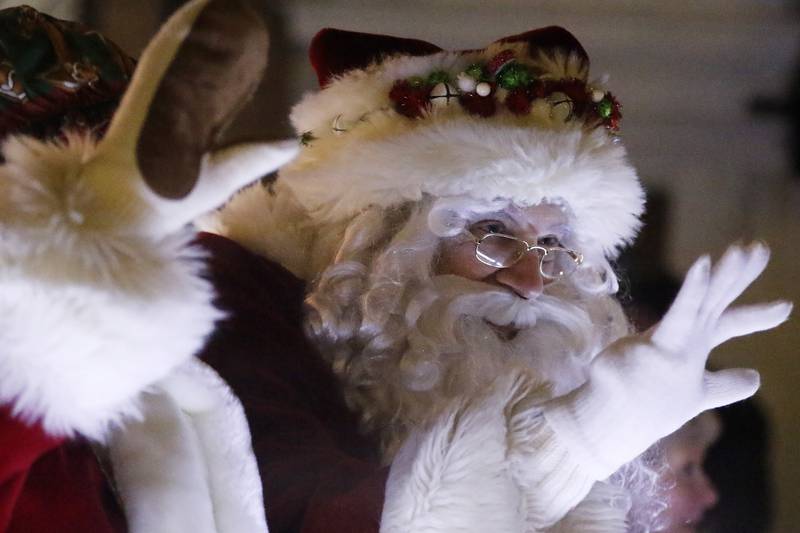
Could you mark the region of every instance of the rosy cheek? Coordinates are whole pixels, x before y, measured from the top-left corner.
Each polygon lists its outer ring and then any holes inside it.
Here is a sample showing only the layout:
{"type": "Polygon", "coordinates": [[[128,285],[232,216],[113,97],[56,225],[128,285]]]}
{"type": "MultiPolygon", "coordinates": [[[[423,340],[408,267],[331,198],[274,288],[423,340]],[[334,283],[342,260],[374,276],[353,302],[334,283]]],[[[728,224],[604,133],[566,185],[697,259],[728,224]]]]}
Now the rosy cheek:
{"type": "Polygon", "coordinates": [[[484,264],[477,260],[475,256],[475,244],[467,241],[462,243],[452,244],[445,243],[442,247],[437,261],[434,267],[435,274],[451,274],[474,280],[481,280],[493,274],[497,269],[484,264]]]}
{"type": "Polygon", "coordinates": [[[669,490],[668,499],[668,506],[665,512],[669,522],[672,527],[678,527],[684,523],[687,517],[691,512],[693,504],[691,491],[680,482],[672,479],[667,482],[671,485],[673,482],[677,483],[669,490]]]}

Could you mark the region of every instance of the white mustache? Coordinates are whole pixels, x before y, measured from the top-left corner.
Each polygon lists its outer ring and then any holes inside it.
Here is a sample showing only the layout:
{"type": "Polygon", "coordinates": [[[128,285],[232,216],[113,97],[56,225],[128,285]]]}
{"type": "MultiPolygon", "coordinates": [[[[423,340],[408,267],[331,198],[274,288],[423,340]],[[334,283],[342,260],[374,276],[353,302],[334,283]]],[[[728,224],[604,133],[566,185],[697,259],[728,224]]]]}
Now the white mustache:
{"type": "Polygon", "coordinates": [[[405,310],[406,326],[408,330],[408,349],[403,359],[403,371],[415,390],[423,390],[431,383],[421,379],[420,365],[426,364],[426,373],[440,375],[432,369],[446,363],[447,354],[458,354],[458,363],[465,372],[468,367],[481,376],[490,376],[508,363],[530,366],[544,379],[554,379],[558,368],[562,374],[559,383],[566,391],[581,379],[581,367],[588,362],[589,350],[597,333],[581,300],[571,295],[567,286],[554,294],[541,294],[536,299],[527,300],[504,288],[451,275],[434,276],[422,287],[410,292],[405,310]],[[515,327],[519,333],[509,337],[501,334],[492,326],[515,327]]]}
{"type": "Polygon", "coordinates": [[[522,328],[534,326],[541,317],[555,313],[561,314],[567,311],[574,311],[579,308],[556,297],[544,293],[531,301],[520,297],[508,290],[491,286],[479,281],[475,281],[452,275],[442,275],[431,278],[429,287],[414,294],[409,302],[406,312],[406,324],[412,326],[417,322],[423,312],[429,317],[433,311],[441,317],[470,317],[481,318],[499,326],[515,326],[522,328]]]}

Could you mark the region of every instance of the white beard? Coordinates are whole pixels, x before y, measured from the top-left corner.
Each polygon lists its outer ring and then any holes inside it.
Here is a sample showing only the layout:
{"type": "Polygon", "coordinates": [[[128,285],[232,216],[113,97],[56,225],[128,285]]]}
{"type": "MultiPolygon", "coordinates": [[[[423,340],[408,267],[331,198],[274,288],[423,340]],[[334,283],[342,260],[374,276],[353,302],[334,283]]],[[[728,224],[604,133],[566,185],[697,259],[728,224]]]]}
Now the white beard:
{"type": "Polygon", "coordinates": [[[447,395],[468,395],[476,391],[470,388],[490,382],[511,367],[523,366],[532,370],[536,377],[550,386],[553,396],[565,394],[584,382],[586,366],[607,340],[608,332],[593,323],[596,304],[566,287],[560,287],[558,296],[545,293],[532,300],[523,299],[504,289],[450,275],[433,277],[425,288],[414,292],[406,309],[409,348],[400,362],[406,373],[404,384],[412,390],[424,390],[438,377],[447,376],[448,383],[461,382],[464,390],[449,390],[447,395]]]}
{"type": "Polygon", "coordinates": [[[316,337],[343,383],[346,397],[351,407],[359,413],[367,430],[380,433],[388,460],[410,430],[432,420],[453,400],[478,395],[497,378],[514,368],[525,367],[541,382],[548,384],[552,395],[564,394],[584,382],[586,366],[598,351],[620,333],[621,310],[612,297],[581,291],[566,283],[548,287],[547,293],[530,300],[523,299],[506,289],[452,275],[439,275],[400,283],[373,278],[365,291],[342,291],[344,287],[354,287],[347,280],[311,294],[309,300],[319,308],[319,302],[340,302],[340,307],[329,305],[310,317],[311,335],[316,337]],[[498,327],[515,330],[514,338],[507,338],[498,327]]]}

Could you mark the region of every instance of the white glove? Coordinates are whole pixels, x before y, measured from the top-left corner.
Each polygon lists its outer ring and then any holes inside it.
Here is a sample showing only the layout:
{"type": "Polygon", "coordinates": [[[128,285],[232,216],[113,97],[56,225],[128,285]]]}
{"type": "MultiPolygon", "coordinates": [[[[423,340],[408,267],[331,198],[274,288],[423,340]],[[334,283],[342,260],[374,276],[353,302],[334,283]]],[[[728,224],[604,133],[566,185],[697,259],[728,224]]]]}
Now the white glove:
{"type": "MultiPolygon", "coordinates": [[[[70,435],[76,432],[101,439],[110,423],[137,412],[136,395],[200,349],[221,313],[213,306],[214,290],[204,276],[203,252],[189,245],[195,231],[187,226],[194,218],[222,204],[235,190],[281,166],[297,153],[297,142],[238,145],[213,154],[173,152],[175,161],[187,162],[188,194],[180,199],[167,199],[153,192],[158,180],[175,177],[152,172],[147,181],[139,164],[147,154],[139,145],[143,123],[160,86],[194,85],[192,74],[204,69],[173,69],[181,57],[209,51],[208,47],[231,43],[227,35],[197,39],[191,26],[204,8],[214,17],[231,17],[238,23],[248,17],[222,1],[194,0],[177,12],[146,50],[106,137],[98,144],[70,133],[65,144],[44,143],[25,137],[9,139],[2,148],[7,163],[0,167],[0,403],[10,403],[18,416],[41,421],[49,433],[70,435]]],[[[260,70],[251,64],[215,65],[219,69],[232,69],[230,88],[206,83],[199,95],[206,97],[210,89],[228,90],[227,97],[238,105],[260,78],[260,70]]],[[[262,27],[240,28],[246,42],[227,48],[229,60],[241,48],[266,46],[262,27]]],[[[204,24],[199,30],[213,32],[229,26],[204,24]]],[[[215,119],[229,119],[222,112],[206,121],[217,131],[215,119]]],[[[171,161],[171,152],[158,145],[162,160],[171,161]]],[[[169,95],[160,94],[157,104],[165,106],[169,95]]],[[[171,102],[187,115],[194,111],[171,102]]],[[[165,139],[174,132],[166,124],[165,139]]],[[[180,144],[168,148],[182,151],[180,144]]]]}
{"type": "Polygon", "coordinates": [[[732,245],[712,270],[709,257],[703,256],[692,266],[678,295],[663,320],[644,334],[620,339],[598,355],[590,366],[588,382],[568,395],[554,400],[544,408],[544,416],[555,432],[597,480],[604,479],[622,465],[640,454],[658,439],[671,433],[700,412],[742,400],[754,394],[759,385],[759,374],[753,369],[732,369],[710,372],[704,369],[710,350],[730,338],[772,328],[786,320],[793,306],[786,301],[727,309],[729,305],[758,277],[767,265],[770,251],[762,244],[755,244],[747,248],[732,245]]]}

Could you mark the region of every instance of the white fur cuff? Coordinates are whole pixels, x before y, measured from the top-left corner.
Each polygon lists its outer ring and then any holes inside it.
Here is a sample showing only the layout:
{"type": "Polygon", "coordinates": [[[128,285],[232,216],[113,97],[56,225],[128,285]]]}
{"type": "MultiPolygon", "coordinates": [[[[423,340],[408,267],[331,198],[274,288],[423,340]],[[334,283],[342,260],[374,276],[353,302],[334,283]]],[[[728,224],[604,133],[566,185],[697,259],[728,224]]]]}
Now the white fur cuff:
{"type": "Polygon", "coordinates": [[[497,382],[494,392],[488,397],[466,401],[447,411],[429,430],[412,435],[403,446],[393,462],[388,483],[381,532],[491,531],[504,532],[541,531],[559,521],[587,495],[595,481],[573,458],[547,424],[537,404],[546,397],[546,389],[535,388],[526,377],[510,376],[497,382]]]}
{"type": "MultiPolygon", "coordinates": [[[[40,420],[47,432],[60,435],[79,433],[101,440],[110,424],[137,413],[136,395],[201,349],[221,314],[213,305],[214,289],[202,275],[205,265],[204,253],[188,244],[195,235],[188,229],[160,239],[134,235],[122,220],[97,212],[97,204],[77,171],[95,148],[90,140],[72,137],[66,145],[50,145],[26,138],[10,139],[3,148],[7,163],[0,168],[0,368],[0,402],[12,404],[15,414],[26,420],[40,420]]],[[[107,179],[120,179],[112,173],[107,179]]]]}

